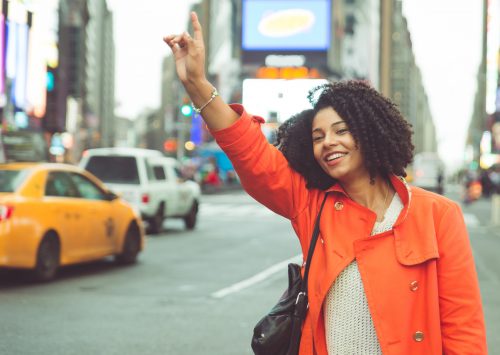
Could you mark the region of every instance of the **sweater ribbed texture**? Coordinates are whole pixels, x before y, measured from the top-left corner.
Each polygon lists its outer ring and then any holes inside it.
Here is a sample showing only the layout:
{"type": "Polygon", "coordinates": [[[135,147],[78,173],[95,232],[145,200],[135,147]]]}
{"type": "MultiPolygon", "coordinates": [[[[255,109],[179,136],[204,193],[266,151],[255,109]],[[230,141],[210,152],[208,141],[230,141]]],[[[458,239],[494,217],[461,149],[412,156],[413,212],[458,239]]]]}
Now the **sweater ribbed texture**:
{"type": "MultiPolygon", "coordinates": [[[[332,285],[325,299],[323,310],[324,314],[327,349],[329,355],[371,355],[382,354],[368,305],[361,277],[356,260],[353,260],[339,275],[332,285]]],[[[403,203],[396,192],[387,210],[383,220],[375,223],[371,235],[379,234],[391,229],[403,208],[403,203]]]]}

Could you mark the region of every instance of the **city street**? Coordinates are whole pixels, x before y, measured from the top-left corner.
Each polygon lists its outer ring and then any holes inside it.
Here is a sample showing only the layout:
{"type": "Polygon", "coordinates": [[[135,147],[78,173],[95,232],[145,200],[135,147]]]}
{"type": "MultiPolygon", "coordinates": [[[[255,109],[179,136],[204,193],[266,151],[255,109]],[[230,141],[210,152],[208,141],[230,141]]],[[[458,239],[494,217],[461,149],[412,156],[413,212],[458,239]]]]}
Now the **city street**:
{"type": "MultiPolygon", "coordinates": [[[[250,341],[254,324],[274,305],[286,285],[286,263],[299,260],[299,246],[288,221],[266,210],[240,191],[227,193],[203,196],[198,225],[194,231],[186,231],[180,221],[170,220],[165,223],[166,230],[162,234],[148,237],[145,251],[141,254],[137,265],[129,267],[118,267],[110,260],[63,269],[55,281],[47,284],[30,284],[23,273],[0,273],[0,312],[2,316],[0,354],[24,355],[151,354],[205,354],[220,355],[251,354],[250,341]]],[[[500,283],[500,227],[491,227],[489,200],[481,200],[463,208],[476,260],[485,308],[490,354],[500,353],[500,301],[498,294],[500,283]]],[[[460,195],[459,187],[448,187],[449,197],[457,199],[460,195]]]]}
{"type": "Polygon", "coordinates": [[[379,338],[384,352],[411,353],[414,347],[438,355],[443,336],[461,338],[457,351],[486,355],[483,329],[468,331],[463,323],[474,323],[470,314],[483,299],[489,354],[500,353],[500,100],[500,0],[461,1],[401,0],[240,0],[169,0],[141,2],[113,0],[0,0],[0,295],[0,355],[252,355],[251,342],[255,325],[274,307],[288,285],[287,264],[303,262],[302,250],[290,221],[262,207],[240,188],[242,179],[258,189],[267,184],[275,201],[283,202],[282,194],[272,187],[281,184],[294,191],[290,213],[299,220],[301,237],[314,229],[314,218],[302,212],[317,211],[319,206],[301,204],[303,188],[324,188],[334,179],[345,188],[345,195],[372,210],[372,215],[347,201],[329,201],[323,222],[310,278],[311,324],[324,319],[358,329],[313,324],[302,344],[330,338],[313,352],[371,353],[379,338]],[[444,194],[461,205],[475,260],[482,295],[471,283],[472,259],[461,257],[464,238],[455,244],[456,212],[418,197],[411,199],[416,212],[408,223],[391,231],[402,205],[397,198],[392,200],[388,174],[405,172],[413,185],[444,194]],[[373,240],[363,242],[376,218],[374,233],[388,232],[373,240]],[[461,333],[449,335],[445,324],[453,322],[461,333]],[[288,166],[302,176],[286,177],[288,166]],[[342,271],[348,282],[342,291],[342,271]],[[467,269],[456,266],[468,259],[467,269]],[[436,253],[434,234],[440,242],[436,253]]]}

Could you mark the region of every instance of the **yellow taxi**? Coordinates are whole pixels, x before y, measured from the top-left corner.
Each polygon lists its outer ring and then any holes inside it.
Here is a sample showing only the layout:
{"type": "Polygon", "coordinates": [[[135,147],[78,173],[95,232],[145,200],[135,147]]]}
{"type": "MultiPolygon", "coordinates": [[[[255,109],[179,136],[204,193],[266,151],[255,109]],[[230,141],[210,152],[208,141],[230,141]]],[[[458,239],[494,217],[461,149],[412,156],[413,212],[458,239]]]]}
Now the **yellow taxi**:
{"type": "Polygon", "coordinates": [[[80,168],[71,165],[50,163],[9,163],[0,165],[0,268],[13,268],[32,269],[33,275],[39,281],[51,280],[61,266],[101,259],[107,256],[114,255],[117,262],[128,264],[134,263],[144,244],[144,230],[140,217],[135,210],[119,197],[107,189],[97,178],[80,168]]]}

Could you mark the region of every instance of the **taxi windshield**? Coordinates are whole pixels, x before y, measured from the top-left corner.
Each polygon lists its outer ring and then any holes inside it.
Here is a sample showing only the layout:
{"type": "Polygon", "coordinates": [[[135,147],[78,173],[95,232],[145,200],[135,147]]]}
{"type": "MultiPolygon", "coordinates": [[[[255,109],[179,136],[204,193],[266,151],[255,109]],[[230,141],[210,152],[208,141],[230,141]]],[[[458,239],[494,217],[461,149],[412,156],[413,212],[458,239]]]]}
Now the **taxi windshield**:
{"type": "Polygon", "coordinates": [[[12,192],[16,191],[18,187],[22,184],[24,180],[27,175],[27,170],[0,170],[0,192],[12,192]]]}

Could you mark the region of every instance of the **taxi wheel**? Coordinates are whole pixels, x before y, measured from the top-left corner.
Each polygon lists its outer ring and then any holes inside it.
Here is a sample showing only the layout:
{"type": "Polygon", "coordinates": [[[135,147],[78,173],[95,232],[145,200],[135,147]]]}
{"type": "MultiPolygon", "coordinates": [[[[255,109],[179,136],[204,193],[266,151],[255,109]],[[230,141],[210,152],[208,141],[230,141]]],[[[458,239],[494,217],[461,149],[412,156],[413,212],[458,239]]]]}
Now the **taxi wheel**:
{"type": "Polygon", "coordinates": [[[59,243],[56,237],[52,235],[48,235],[43,239],[38,248],[36,264],[33,274],[36,281],[45,282],[50,280],[54,278],[58,269],[60,260],[59,261],[60,248],[59,243]]]}
{"type": "Polygon", "coordinates": [[[122,252],[116,256],[116,261],[121,264],[134,264],[137,260],[137,256],[140,250],[140,235],[138,230],[136,226],[131,226],[128,230],[124,242],[122,252]]]}
{"type": "Polygon", "coordinates": [[[194,201],[189,213],[184,217],[184,221],[185,227],[189,230],[195,229],[194,228],[196,224],[198,209],[198,202],[194,201]]]}

